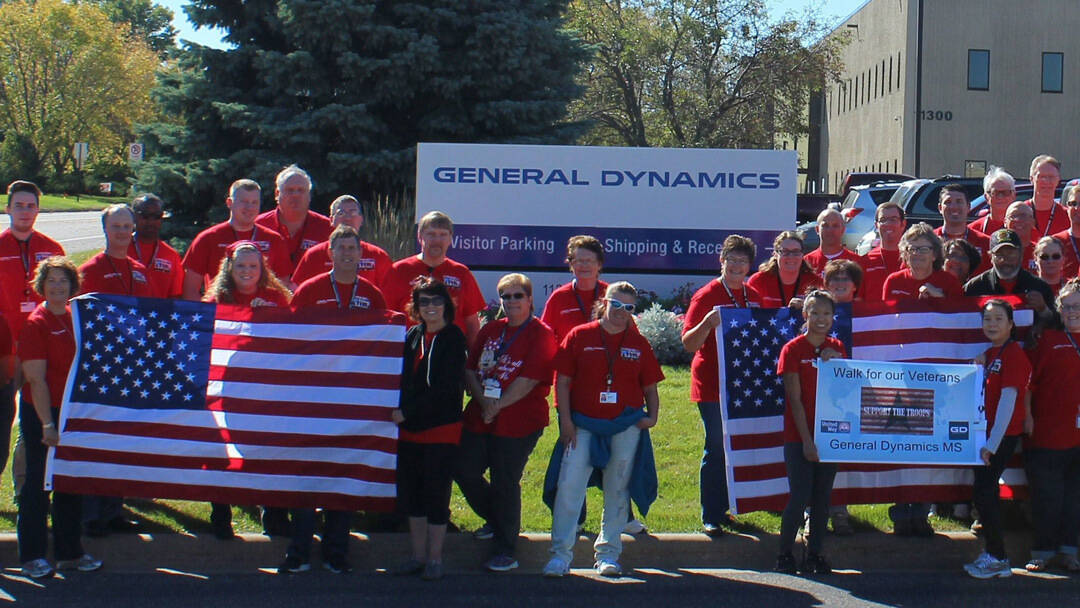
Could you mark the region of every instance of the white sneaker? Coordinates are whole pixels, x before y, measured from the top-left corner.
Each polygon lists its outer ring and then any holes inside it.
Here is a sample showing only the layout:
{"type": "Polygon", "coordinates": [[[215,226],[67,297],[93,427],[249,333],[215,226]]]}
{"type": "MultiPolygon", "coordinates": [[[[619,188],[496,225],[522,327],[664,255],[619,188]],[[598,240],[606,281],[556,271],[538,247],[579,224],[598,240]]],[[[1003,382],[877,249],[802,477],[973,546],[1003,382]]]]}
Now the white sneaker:
{"type": "Polygon", "coordinates": [[[46,559],[39,558],[22,564],[22,574],[33,579],[40,579],[52,575],[54,571],[52,567],[46,559]]]}
{"type": "Polygon", "coordinates": [[[647,530],[647,526],[638,519],[635,518],[627,522],[624,528],[623,532],[627,534],[635,536],[644,532],[647,530]]]}
{"type": "Polygon", "coordinates": [[[568,563],[562,559],[557,557],[552,557],[545,566],[542,572],[542,576],[546,578],[560,578],[566,576],[569,572],[570,568],[568,563]]]}
{"type": "Polygon", "coordinates": [[[621,566],[615,561],[605,559],[601,559],[596,562],[594,566],[597,573],[602,576],[607,577],[620,577],[622,573],[621,566]]]}
{"type": "Polygon", "coordinates": [[[998,577],[1004,578],[1012,575],[1011,567],[1008,560],[999,560],[995,558],[987,553],[982,553],[973,563],[965,565],[965,570],[971,577],[982,579],[986,579],[998,577]]]}
{"type": "Polygon", "coordinates": [[[95,571],[101,568],[103,564],[102,561],[94,558],[90,555],[85,553],[78,558],[71,560],[58,560],[56,568],[58,570],[75,569],[82,572],[88,572],[95,571]]]}

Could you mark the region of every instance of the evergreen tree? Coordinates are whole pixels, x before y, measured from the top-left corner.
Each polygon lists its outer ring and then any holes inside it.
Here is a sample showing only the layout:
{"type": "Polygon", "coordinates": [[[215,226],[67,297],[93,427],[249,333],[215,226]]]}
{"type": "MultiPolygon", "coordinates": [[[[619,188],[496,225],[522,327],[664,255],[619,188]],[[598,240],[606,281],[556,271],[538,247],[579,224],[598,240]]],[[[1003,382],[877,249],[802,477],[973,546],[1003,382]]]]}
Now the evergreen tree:
{"type": "Polygon", "coordinates": [[[267,0],[227,1],[195,0],[185,8],[194,24],[224,28],[229,50],[192,46],[179,54],[179,60],[161,72],[153,96],[172,121],[143,126],[142,135],[148,157],[138,170],[138,187],[163,194],[195,221],[205,221],[207,208],[216,210],[211,219],[222,217],[221,201],[228,183],[242,176],[260,180],[267,204],[273,192],[272,177],[282,166],[295,162],[311,172],[315,183],[315,206],[324,209],[332,198],[346,191],[362,197],[377,194],[397,195],[414,185],[415,147],[418,142],[570,143],[577,133],[576,125],[562,122],[568,102],[580,92],[573,79],[586,55],[578,40],[562,29],[566,0],[420,0],[412,2],[348,0],[267,0]]]}

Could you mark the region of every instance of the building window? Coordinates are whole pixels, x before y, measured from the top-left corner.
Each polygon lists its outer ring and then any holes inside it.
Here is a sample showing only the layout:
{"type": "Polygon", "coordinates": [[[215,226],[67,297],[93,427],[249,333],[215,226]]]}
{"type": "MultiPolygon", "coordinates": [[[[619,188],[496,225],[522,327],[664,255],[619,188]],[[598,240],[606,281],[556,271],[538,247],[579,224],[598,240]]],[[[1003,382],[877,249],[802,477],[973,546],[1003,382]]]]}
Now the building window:
{"type": "Polygon", "coordinates": [[[968,81],[967,88],[970,90],[989,90],[990,72],[990,51],[982,49],[968,49],[968,81]]]}
{"type": "Polygon", "coordinates": [[[1059,93],[1063,92],[1063,53],[1057,52],[1043,52],[1042,57],[1042,92],[1059,93]]]}

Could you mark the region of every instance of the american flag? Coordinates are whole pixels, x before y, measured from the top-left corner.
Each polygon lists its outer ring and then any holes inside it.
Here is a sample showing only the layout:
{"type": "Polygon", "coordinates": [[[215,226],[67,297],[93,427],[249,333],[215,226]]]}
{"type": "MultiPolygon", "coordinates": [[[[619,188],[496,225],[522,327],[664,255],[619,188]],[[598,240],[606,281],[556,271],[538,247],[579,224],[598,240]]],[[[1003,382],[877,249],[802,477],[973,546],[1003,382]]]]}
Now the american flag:
{"type": "Polygon", "coordinates": [[[382,311],[299,310],[265,307],[255,309],[203,303],[94,294],[77,298],[71,302],[77,350],[65,392],[60,422],[61,441],[49,460],[52,488],[69,493],[187,499],[235,504],[377,510],[394,508],[397,428],[390,420],[390,411],[397,407],[405,330],[402,316],[382,311]]]}
{"type": "MultiPolygon", "coordinates": [[[[784,391],[775,367],[781,347],[800,332],[801,314],[790,309],[722,308],[717,338],[728,489],[733,513],[763,510],[780,511],[786,505],[788,489],[783,453],[784,391]]],[[[977,298],[958,302],[928,303],[920,301],[859,303],[837,306],[832,335],[844,342],[850,358],[864,360],[951,363],[969,362],[990,345],[982,334],[977,298]]],[[[917,466],[842,465],[834,483],[833,504],[860,504],[905,502],[963,501],[970,499],[973,476],[970,468],[917,466]]],[[[1023,470],[1013,465],[1002,477],[1012,487],[1025,484],[1023,470]]],[[[1014,319],[1019,327],[1031,326],[1033,317],[1031,310],[1018,310],[1014,319]]]]}

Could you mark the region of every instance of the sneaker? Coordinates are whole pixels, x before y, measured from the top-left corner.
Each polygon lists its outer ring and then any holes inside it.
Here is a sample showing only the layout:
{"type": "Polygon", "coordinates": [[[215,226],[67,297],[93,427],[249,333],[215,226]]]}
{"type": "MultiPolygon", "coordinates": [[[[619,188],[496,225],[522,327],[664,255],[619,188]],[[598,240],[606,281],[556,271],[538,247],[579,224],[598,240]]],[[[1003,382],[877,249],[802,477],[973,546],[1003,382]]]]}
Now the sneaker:
{"type": "Polygon", "coordinates": [[[323,568],[335,574],[343,574],[352,572],[352,568],[348,561],[343,556],[333,556],[324,559],[322,563],[323,568]]]}
{"type": "Polygon", "coordinates": [[[973,522],[970,527],[970,531],[977,536],[981,535],[983,531],[983,526],[980,520],[976,518],[973,522]]]}
{"type": "Polygon", "coordinates": [[[424,564],[418,560],[410,558],[406,561],[390,569],[389,574],[396,576],[405,576],[419,574],[424,570],[424,564]]]}
{"type": "Polygon", "coordinates": [[[489,524],[485,523],[473,533],[474,539],[479,540],[485,540],[492,539],[494,535],[493,529],[489,524]]]}
{"type": "Polygon", "coordinates": [[[644,533],[647,529],[646,525],[638,519],[635,518],[627,522],[624,528],[623,532],[630,535],[635,536],[639,534],[644,533]]]}
{"type": "Polygon", "coordinates": [[[45,558],[39,558],[22,564],[22,573],[27,576],[33,579],[39,579],[51,576],[55,571],[45,558]]]}
{"type": "Polygon", "coordinates": [[[853,528],[850,522],[849,514],[845,511],[838,511],[831,516],[831,519],[833,532],[839,536],[850,536],[854,534],[853,528]]]}
{"type": "Polygon", "coordinates": [[[606,559],[601,559],[596,562],[594,566],[596,573],[605,577],[620,577],[622,573],[621,567],[618,562],[606,559]]]}
{"type": "Polygon", "coordinates": [[[421,574],[421,580],[430,581],[441,579],[443,576],[443,572],[442,563],[438,561],[429,561],[424,567],[423,571],[421,574]]]}
{"type": "Polygon", "coordinates": [[[970,564],[965,565],[965,571],[974,578],[985,579],[996,577],[1006,578],[1012,575],[1011,568],[1007,560],[999,560],[986,553],[982,553],[975,561],[970,564]]]}
{"type": "Polygon", "coordinates": [[[1025,564],[1025,570],[1029,572],[1045,572],[1048,568],[1048,563],[1046,559],[1038,558],[1032,558],[1025,564]]]}
{"type": "Polygon", "coordinates": [[[1060,568],[1068,572],[1080,572],[1080,560],[1078,560],[1077,556],[1066,554],[1059,554],[1056,559],[1060,568]]]}
{"type": "Polygon", "coordinates": [[[85,553],[78,558],[70,560],[58,560],[56,566],[56,570],[67,570],[72,569],[84,572],[96,571],[102,567],[103,563],[102,561],[94,558],[90,555],[85,553]]]}
{"type": "Polygon", "coordinates": [[[833,570],[824,556],[809,551],[801,568],[801,571],[806,574],[831,574],[833,570]]]}
{"type": "Polygon", "coordinates": [[[278,568],[278,574],[287,574],[305,572],[309,571],[311,568],[310,563],[301,561],[297,556],[287,556],[285,560],[278,568]]]}
{"type": "Polygon", "coordinates": [[[722,536],[725,533],[722,527],[716,524],[710,523],[706,523],[702,525],[704,534],[708,536],[713,538],[722,536]]]}
{"type": "Polygon", "coordinates": [[[935,535],[935,531],[927,519],[923,518],[913,520],[911,523],[912,535],[920,537],[932,537],[935,535]]]}
{"type": "Polygon", "coordinates": [[[506,572],[519,567],[519,562],[509,555],[498,555],[493,557],[484,564],[484,567],[488,570],[494,572],[506,572]]]}
{"type": "Polygon", "coordinates": [[[797,568],[794,556],[790,552],[781,554],[777,558],[777,562],[774,570],[780,573],[791,574],[793,575],[797,573],[797,568]]]}
{"type": "Polygon", "coordinates": [[[542,576],[546,578],[560,578],[566,576],[570,571],[569,563],[558,557],[552,557],[545,566],[542,572],[542,576]]]}

